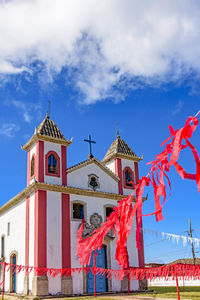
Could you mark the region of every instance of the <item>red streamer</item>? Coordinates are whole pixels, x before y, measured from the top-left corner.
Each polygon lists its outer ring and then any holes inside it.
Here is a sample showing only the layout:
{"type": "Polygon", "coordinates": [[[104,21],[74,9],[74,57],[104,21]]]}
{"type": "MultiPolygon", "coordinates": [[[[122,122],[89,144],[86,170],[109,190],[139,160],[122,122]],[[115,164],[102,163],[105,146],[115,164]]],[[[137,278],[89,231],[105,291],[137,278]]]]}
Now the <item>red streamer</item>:
{"type": "Polygon", "coordinates": [[[134,207],[132,205],[132,195],[119,201],[118,205],[105,223],[91,235],[83,241],[82,236],[84,225],[81,226],[78,232],[77,254],[82,265],[85,266],[89,263],[92,252],[96,249],[101,248],[104,240],[104,238],[110,229],[114,230],[116,238],[116,254],[115,256],[121,269],[120,279],[124,278],[125,269],[129,268],[129,261],[127,247],[127,238],[130,233],[134,215],[137,219],[136,238],[137,249],[141,249],[140,232],[142,225],[142,198],[145,187],[149,186],[150,182],[154,190],[155,212],[145,215],[146,216],[155,214],[156,221],[161,221],[163,218],[162,210],[163,206],[166,201],[167,187],[164,180],[165,178],[170,189],[169,197],[171,194],[171,184],[169,178],[165,173],[170,171],[170,167],[174,165],[179,175],[184,179],[189,179],[196,180],[198,190],[200,193],[200,160],[196,150],[189,140],[196,129],[198,124],[198,120],[196,116],[187,119],[184,127],[175,131],[171,126],[169,126],[170,136],[160,145],[162,146],[166,144],[165,148],[161,153],[157,155],[155,160],[149,163],[152,165],[148,174],[148,175],[141,178],[136,186],[136,201],[134,207]],[[181,151],[187,147],[191,149],[193,155],[196,163],[196,174],[188,174],[177,162],[181,151]],[[161,198],[163,199],[161,205],[161,198]],[[169,141],[172,139],[171,144],[169,141]]]}

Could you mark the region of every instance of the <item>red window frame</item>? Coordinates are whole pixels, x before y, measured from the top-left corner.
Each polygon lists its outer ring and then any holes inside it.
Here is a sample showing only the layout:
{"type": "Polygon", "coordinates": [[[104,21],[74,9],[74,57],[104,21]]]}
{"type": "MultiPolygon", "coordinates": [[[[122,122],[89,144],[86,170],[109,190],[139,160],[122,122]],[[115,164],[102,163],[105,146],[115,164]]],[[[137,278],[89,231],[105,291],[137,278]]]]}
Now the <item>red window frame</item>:
{"type": "Polygon", "coordinates": [[[50,176],[56,177],[60,177],[60,158],[56,152],[54,151],[49,151],[45,156],[45,175],[50,176]],[[48,159],[50,155],[54,154],[52,155],[54,155],[57,161],[57,173],[52,173],[48,171],[48,159]]]}
{"type": "Polygon", "coordinates": [[[125,167],[123,171],[123,183],[124,183],[123,187],[127,189],[134,189],[135,187],[135,178],[134,173],[130,167],[125,167]],[[131,173],[133,185],[131,186],[127,186],[126,183],[126,178],[125,174],[127,170],[131,173]]]}

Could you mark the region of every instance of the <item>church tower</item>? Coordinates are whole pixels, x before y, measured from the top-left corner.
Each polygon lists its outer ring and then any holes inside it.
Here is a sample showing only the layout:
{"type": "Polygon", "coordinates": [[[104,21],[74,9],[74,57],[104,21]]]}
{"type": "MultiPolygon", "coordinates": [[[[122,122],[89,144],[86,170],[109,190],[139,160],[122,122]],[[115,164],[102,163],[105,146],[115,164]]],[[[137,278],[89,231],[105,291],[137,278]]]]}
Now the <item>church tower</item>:
{"type": "Polygon", "coordinates": [[[71,141],[67,141],[63,135],[54,122],[50,119],[48,113],[45,118],[39,126],[39,127],[35,129],[35,132],[31,139],[21,148],[28,151],[27,172],[27,187],[34,182],[37,182],[67,186],[67,177],[66,170],[67,166],[66,155],[66,149],[71,143],[71,141]]]}
{"type": "MultiPolygon", "coordinates": [[[[27,188],[32,189],[30,195],[26,198],[26,202],[25,257],[25,265],[37,268],[70,268],[71,264],[70,231],[70,195],[62,190],[67,184],[67,177],[66,170],[67,166],[66,153],[66,148],[72,143],[66,139],[56,125],[47,114],[45,118],[39,126],[35,130],[34,134],[26,144],[21,149],[28,151],[27,172],[27,188]]],[[[72,285],[70,277],[55,278],[54,282],[44,274],[39,274],[35,271],[33,275],[26,272],[24,280],[24,293],[28,294],[31,289],[33,295],[48,295],[48,293],[55,293],[59,291],[64,294],[68,293],[72,293],[72,285]]]]}
{"type": "MultiPolygon", "coordinates": [[[[115,173],[120,179],[118,183],[118,193],[124,195],[128,195],[132,193],[136,194],[135,187],[139,180],[139,175],[138,164],[143,158],[136,155],[123,139],[120,138],[119,133],[117,133],[117,137],[111,145],[102,161],[105,165],[115,173]]],[[[138,249],[138,259],[139,267],[144,267],[144,252],[143,235],[143,231],[140,232],[141,249],[138,249]]]]}
{"type": "Polygon", "coordinates": [[[105,165],[115,173],[120,179],[119,183],[118,184],[118,190],[119,194],[123,194],[126,195],[130,194],[135,190],[135,186],[137,183],[139,179],[138,164],[138,162],[142,160],[142,158],[137,156],[131,149],[124,140],[120,138],[119,134],[117,134],[117,137],[111,145],[102,161],[105,165]]]}

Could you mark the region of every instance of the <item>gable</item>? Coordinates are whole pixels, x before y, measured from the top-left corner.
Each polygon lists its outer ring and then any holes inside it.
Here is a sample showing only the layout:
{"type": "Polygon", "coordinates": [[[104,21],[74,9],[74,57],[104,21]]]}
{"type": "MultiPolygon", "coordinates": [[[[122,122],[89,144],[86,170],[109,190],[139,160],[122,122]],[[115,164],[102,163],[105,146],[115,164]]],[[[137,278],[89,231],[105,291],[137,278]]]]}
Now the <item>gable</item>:
{"type": "Polygon", "coordinates": [[[98,165],[97,161],[93,161],[91,162],[83,165],[77,168],[72,169],[68,171],[68,186],[86,189],[93,190],[91,186],[89,186],[89,178],[93,175],[97,176],[98,177],[99,187],[95,190],[100,191],[112,193],[117,193],[118,195],[118,183],[117,176],[113,173],[114,176],[112,176],[112,172],[108,171],[107,172],[107,168],[104,168],[98,165]]]}

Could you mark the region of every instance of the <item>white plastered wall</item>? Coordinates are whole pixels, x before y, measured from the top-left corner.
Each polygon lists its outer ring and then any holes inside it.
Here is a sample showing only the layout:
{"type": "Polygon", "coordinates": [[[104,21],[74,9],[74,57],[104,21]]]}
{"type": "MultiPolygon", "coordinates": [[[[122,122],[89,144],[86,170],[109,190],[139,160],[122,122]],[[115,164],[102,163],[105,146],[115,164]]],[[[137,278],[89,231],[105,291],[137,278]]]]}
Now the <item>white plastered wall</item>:
{"type": "Polygon", "coordinates": [[[108,167],[114,174],[115,172],[115,162],[116,161],[112,160],[110,161],[105,164],[107,168],[108,167]]]}
{"type": "MultiPolygon", "coordinates": [[[[61,197],[61,193],[55,192],[47,191],[47,268],[62,268],[62,212],[61,197]]],[[[60,276],[52,277],[48,275],[49,284],[48,289],[49,287],[49,294],[54,294],[61,293],[61,280],[60,276]]]]}
{"type": "MultiPolygon", "coordinates": [[[[170,276],[167,280],[164,278],[157,278],[150,281],[151,280],[146,281],[148,282],[148,286],[176,286],[176,280],[172,280],[172,279],[170,276]]],[[[200,280],[196,280],[192,279],[188,280],[178,279],[178,283],[179,287],[182,286],[200,286],[200,280]]]]}
{"type": "MultiPolygon", "coordinates": [[[[5,213],[0,216],[0,237],[5,234],[5,262],[10,263],[10,256],[13,251],[17,251],[17,259],[16,263],[19,265],[25,265],[25,227],[26,205],[26,201],[25,199],[19,203],[5,212],[5,213]],[[10,236],[7,235],[7,225],[10,221],[10,236]]],[[[16,292],[20,294],[24,292],[24,278],[25,274],[21,271],[20,273],[16,275],[16,292]]],[[[9,293],[10,283],[10,272],[5,272],[5,291],[9,293]]]]}
{"type": "MultiPolygon", "coordinates": [[[[71,216],[72,214],[72,201],[81,201],[85,203],[87,212],[86,217],[86,221],[90,224],[90,218],[94,213],[98,213],[102,218],[104,222],[104,215],[105,205],[117,206],[117,201],[115,200],[93,197],[80,196],[74,195],[70,195],[70,202],[71,216]]],[[[81,267],[78,257],[76,256],[77,236],[77,232],[78,228],[81,223],[81,220],[74,220],[76,221],[71,220],[71,267],[81,267]]],[[[138,252],[136,248],[135,235],[135,219],[133,223],[133,228],[131,234],[128,239],[128,248],[130,259],[130,265],[134,266],[138,266],[138,252]]],[[[83,293],[83,281],[82,274],[75,273],[73,276],[73,293],[76,294],[83,293]]],[[[115,256],[116,247],[115,240],[110,242],[111,266],[112,269],[119,269],[115,256]]],[[[120,281],[113,278],[112,281],[112,291],[121,291],[121,285],[120,281]]],[[[134,279],[131,283],[131,289],[134,290],[138,289],[138,284],[134,279]]]]}
{"type": "Polygon", "coordinates": [[[61,145],[45,141],[44,142],[44,174],[45,174],[45,155],[50,151],[55,151],[60,158],[60,177],[59,177],[44,175],[44,181],[45,183],[58,185],[62,185],[62,164],[61,149],[61,145]]]}
{"type": "Polygon", "coordinates": [[[67,176],[68,180],[68,186],[69,186],[86,189],[91,189],[88,185],[88,179],[89,179],[88,175],[93,174],[97,175],[99,178],[100,189],[99,187],[96,191],[101,191],[113,193],[118,193],[118,182],[115,180],[103,170],[98,166],[94,163],[90,164],[82,167],[69,173],[67,176]]]}

